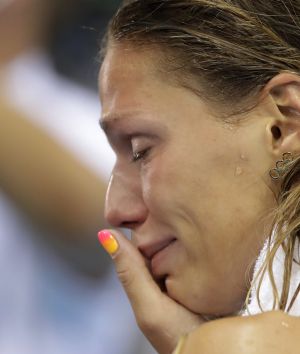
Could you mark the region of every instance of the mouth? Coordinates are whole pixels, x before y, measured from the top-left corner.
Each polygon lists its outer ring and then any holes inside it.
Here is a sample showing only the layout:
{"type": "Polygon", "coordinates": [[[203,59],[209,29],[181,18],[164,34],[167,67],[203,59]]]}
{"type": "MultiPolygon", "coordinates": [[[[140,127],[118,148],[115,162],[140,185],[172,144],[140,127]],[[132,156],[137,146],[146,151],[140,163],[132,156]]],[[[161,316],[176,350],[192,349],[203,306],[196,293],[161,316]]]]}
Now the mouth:
{"type": "Polygon", "coordinates": [[[169,256],[174,248],[174,244],[176,243],[176,239],[174,239],[161,249],[152,256],[150,264],[151,264],[151,270],[153,275],[156,280],[160,280],[167,277],[167,273],[164,266],[169,256]]]}
{"type": "Polygon", "coordinates": [[[151,263],[153,259],[154,258],[171,244],[176,241],[176,238],[172,237],[169,237],[162,240],[157,241],[147,245],[142,245],[138,247],[138,248],[145,258],[146,257],[151,263]]]}
{"type": "Polygon", "coordinates": [[[154,280],[155,280],[163,292],[167,291],[165,290],[165,280],[168,276],[170,271],[170,267],[168,265],[168,260],[173,257],[171,256],[174,244],[176,245],[178,240],[175,238],[170,236],[163,239],[158,240],[154,242],[138,246],[139,250],[148,261],[150,271],[154,280]]]}

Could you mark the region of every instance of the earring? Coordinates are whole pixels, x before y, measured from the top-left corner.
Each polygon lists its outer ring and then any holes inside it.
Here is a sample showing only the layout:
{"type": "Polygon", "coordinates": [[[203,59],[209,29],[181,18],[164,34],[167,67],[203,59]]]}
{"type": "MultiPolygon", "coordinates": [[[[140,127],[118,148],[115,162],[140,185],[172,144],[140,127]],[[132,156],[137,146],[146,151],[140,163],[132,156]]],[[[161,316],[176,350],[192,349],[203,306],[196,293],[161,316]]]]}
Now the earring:
{"type": "Polygon", "coordinates": [[[283,154],[282,160],[277,161],[276,164],[276,168],[273,169],[269,171],[269,174],[272,179],[276,180],[281,178],[285,174],[287,170],[287,166],[294,160],[294,158],[291,152],[288,152],[283,154]]]}

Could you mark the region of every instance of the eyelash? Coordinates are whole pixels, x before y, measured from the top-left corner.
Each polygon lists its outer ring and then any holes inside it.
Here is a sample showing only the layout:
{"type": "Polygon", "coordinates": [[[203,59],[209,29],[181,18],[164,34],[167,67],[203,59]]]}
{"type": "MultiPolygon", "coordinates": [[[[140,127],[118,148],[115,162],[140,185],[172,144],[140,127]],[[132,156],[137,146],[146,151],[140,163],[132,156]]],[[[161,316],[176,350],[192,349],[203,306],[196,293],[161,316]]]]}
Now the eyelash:
{"type": "Polygon", "coordinates": [[[144,160],[147,156],[150,150],[150,148],[147,148],[143,150],[138,152],[134,153],[132,157],[132,162],[134,163],[140,161],[140,160],[144,160]]]}

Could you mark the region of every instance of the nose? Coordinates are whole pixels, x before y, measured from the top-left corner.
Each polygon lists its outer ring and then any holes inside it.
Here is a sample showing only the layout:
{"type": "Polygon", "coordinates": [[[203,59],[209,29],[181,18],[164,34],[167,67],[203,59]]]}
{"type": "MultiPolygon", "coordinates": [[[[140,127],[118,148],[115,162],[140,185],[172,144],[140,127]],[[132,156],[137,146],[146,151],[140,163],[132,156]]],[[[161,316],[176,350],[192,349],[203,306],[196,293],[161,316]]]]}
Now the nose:
{"type": "Polygon", "coordinates": [[[122,227],[131,229],[135,229],[145,221],[148,212],[142,196],[142,189],[139,180],[137,176],[128,175],[114,170],[111,177],[106,196],[105,209],[105,219],[114,227],[122,227]]]}

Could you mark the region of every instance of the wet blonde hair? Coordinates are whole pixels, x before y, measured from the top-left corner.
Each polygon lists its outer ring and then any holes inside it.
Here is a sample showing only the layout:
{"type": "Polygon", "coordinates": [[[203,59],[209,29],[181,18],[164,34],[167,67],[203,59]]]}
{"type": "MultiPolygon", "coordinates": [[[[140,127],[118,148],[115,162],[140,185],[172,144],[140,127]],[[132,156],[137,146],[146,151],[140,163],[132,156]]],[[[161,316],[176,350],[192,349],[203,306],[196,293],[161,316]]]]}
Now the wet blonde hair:
{"type": "MultiPolygon", "coordinates": [[[[300,74],[300,0],[294,0],[126,0],[110,22],[103,54],[109,42],[127,42],[138,48],[156,46],[160,50],[156,52],[160,60],[161,70],[179,83],[211,101],[215,101],[220,105],[229,106],[232,111],[231,118],[233,122],[235,113],[250,109],[258,103],[262,90],[271,78],[284,71],[300,74]]],[[[288,310],[290,306],[287,302],[296,240],[299,236],[300,218],[300,186],[298,186],[298,174],[300,170],[300,161],[296,159],[282,184],[282,191],[278,199],[278,207],[274,220],[277,232],[274,240],[270,243],[266,260],[260,273],[261,278],[268,271],[272,282],[274,301],[274,308],[288,310]],[[272,266],[276,252],[281,246],[285,249],[284,283],[281,296],[276,287],[272,266]]]]}
{"type": "MultiPolygon", "coordinates": [[[[269,276],[270,281],[273,292],[273,300],[272,309],[289,312],[293,305],[300,291],[300,278],[298,286],[293,294],[289,294],[291,277],[293,265],[295,263],[299,264],[300,256],[299,242],[300,238],[300,157],[297,157],[286,166],[284,175],[282,177],[281,189],[278,198],[278,206],[275,211],[273,217],[273,234],[269,236],[266,256],[264,261],[254,278],[253,284],[257,289],[256,297],[262,313],[264,310],[260,301],[260,292],[263,280],[266,274],[269,276]],[[278,251],[281,247],[284,252],[284,266],[282,280],[282,289],[277,289],[273,269],[273,264],[278,251]],[[291,299],[288,304],[289,295],[291,299]]],[[[249,302],[251,292],[247,295],[246,307],[249,302]]]]}

